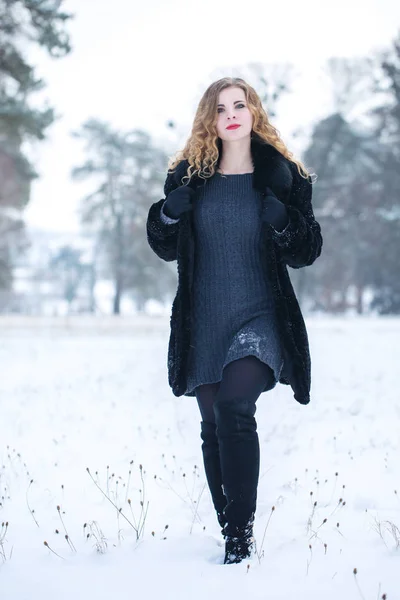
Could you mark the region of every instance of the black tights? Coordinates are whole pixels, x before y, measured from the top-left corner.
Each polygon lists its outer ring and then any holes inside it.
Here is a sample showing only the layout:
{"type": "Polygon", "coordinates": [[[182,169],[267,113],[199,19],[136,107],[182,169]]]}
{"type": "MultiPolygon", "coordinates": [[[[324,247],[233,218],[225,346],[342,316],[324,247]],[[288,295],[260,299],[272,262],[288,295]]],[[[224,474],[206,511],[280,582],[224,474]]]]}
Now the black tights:
{"type": "Polygon", "coordinates": [[[221,382],[197,386],[195,392],[202,418],[201,429],[202,449],[206,476],[215,509],[220,516],[224,510],[224,518],[233,526],[241,526],[247,522],[256,508],[257,491],[260,461],[260,454],[256,420],[254,416],[256,411],[256,401],[266,386],[272,388],[275,380],[273,370],[255,356],[251,355],[231,362],[224,368],[221,382]]]}

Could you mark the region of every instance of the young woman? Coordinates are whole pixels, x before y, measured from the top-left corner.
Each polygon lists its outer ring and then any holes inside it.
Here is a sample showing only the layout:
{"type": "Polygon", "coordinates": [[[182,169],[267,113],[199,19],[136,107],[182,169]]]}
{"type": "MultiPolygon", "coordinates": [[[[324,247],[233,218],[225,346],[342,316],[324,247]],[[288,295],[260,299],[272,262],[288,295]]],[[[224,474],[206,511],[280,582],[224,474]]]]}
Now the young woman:
{"type": "Polygon", "coordinates": [[[201,416],[201,435],[205,472],[212,499],[225,541],[225,564],[239,562],[254,552],[253,526],[256,508],[260,452],[255,416],[257,400],[261,393],[273,389],[277,382],[291,385],[296,401],[308,405],[311,379],[309,346],[305,325],[286,267],[298,268],[311,265],[321,253],[322,242],[321,229],[313,214],[311,177],[301,162],[294,159],[270,121],[255,90],[241,78],[227,77],[212,83],[200,100],[189,139],[180,155],[170,161],[163,198],[150,207],[147,222],[147,240],[154,252],[165,261],[177,260],[178,289],[172,306],[168,352],[168,372],[169,384],[175,396],[196,396],[201,416]]]}

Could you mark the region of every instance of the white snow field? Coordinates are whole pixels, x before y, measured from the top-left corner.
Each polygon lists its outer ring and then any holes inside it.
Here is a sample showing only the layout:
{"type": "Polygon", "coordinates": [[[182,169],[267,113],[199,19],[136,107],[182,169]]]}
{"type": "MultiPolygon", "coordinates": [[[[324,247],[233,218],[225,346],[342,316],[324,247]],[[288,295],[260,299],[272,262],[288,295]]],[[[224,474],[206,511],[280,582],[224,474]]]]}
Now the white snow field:
{"type": "Polygon", "coordinates": [[[2,371],[0,382],[0,600],[67,600],[121,598],[170,599],[357,600],[400,600],[400,399],[399,394],[400,320],[391,318],[306,318],[312,356],[312,403],[303,407],[294,400],[290,386],[280,386],[260,396],[256,413],[261,447],[261,467],[255,530],[258,555],[237,565],[223,565],[224,548],[205,479],[201,455],[200,416],[195,398],[174,396],[168,385],[166,364],[169,317],[39,319],[1,318],[0,362],[2,371]]]}

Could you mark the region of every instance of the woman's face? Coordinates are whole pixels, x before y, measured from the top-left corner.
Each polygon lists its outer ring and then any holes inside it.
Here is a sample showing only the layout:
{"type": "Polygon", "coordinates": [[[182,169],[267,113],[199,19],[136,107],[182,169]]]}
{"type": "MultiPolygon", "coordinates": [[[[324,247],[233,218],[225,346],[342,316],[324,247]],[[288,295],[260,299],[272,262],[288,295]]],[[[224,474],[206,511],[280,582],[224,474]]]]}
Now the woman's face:
{"type": "Polygon", "coordinates": [[[245,93],[241,88],[235,87],[229,87],[221,91],[219,95],[217,110],[218,114],[217,127],[218,136],[225,141],[234,141],[250,135],[252,130],[253,117],[248,107],[245,97],[245,93]],[[241,126],[231,129],[227,128],[234,123],[241,126]]]}

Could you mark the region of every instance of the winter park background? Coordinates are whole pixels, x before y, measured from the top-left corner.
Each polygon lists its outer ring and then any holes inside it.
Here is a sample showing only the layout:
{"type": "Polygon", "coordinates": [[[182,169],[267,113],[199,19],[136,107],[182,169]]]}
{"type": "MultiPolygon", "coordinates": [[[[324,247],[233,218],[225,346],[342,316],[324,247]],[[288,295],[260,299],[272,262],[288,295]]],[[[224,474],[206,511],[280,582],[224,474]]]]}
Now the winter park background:
{"type": "Polygon", "coordinates": [[[94,0],[0,0],[0,409],[0,600],[131,597],[187,599],[220,598],[361,600],[400,599],[400,408],[398,386],[400,336],[400,5],[390,0],[269,3],[253,0],[241,5],[177,0],[139,2],[94,0]],[[173,396],[167,382],[166,358],[170,310],[177,284],[176,263],[163,263],[149,250],[144,226],[150,204],[161,197],[168,157],[184,145],[198,100],[209,82],[225,75],[240,75],[253,84],[286,143],[319,177],[313,193],[314,210],[324,236],[323,254],[311,268],[289,271],[307,323],[312,361],[311,404],[302,407],[294,400],[290,387],[280,385],[258,399],[257,420],[261,446],[261,470],[255,531],[258,556],[241,564],[224,566],[222,540],[206,484],[201,455],[200,416],[195,399],[173,396]]]}

